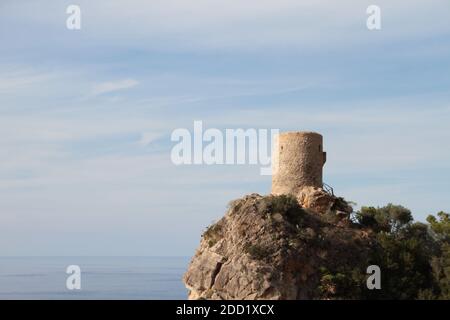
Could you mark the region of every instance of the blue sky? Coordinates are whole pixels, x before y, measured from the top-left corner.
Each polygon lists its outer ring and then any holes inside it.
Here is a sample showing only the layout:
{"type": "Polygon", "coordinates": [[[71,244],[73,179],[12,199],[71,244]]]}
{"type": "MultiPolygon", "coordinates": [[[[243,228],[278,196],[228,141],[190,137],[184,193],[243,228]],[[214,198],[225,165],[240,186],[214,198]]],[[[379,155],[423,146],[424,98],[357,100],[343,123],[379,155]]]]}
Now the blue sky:
{"type": "Polygon", "coordinates": [[[323,134],[328,157],[323,179],[340,195],[361,205],[382,205],[392,202],[409,207],[417,220],[424,220],[427,214],[450,210],[450,129],[450,3],[446,0],[414,1],[349,1],[239,0],[65,1],[3,1],[0,8],[0,255],[192,255],[199,241],[201,230],[223,215],[229,201],[254,191],[265,195],[270,189],[270,177],[260,176],[258,166],[174,166],[170,160],[170,133],[177,128],[192,129],[194,120],[202,120],[205,128],[276,128],[282,130],[314,130],[323,134]],[[382,12],[382,30],[370,32],[366,27],[366,8],[371,4],[380,5],[382,12]],[[82,30],[66,30],[66,7],[73,3],[80,5],[82,12],[82,30]]]}

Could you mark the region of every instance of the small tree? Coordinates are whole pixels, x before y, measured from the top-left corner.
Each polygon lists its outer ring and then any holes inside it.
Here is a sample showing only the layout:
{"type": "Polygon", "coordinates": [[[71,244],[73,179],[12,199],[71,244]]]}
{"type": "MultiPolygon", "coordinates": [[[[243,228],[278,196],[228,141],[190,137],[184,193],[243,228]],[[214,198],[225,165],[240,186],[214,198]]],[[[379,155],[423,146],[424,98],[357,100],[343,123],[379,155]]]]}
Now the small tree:
{"type": "Polygon", "coordinates": [[[390,233],[391,232],[397,232],[403,227],[407,225],[412,222],[413,218],[410,210],[402,206],[398,205],[388,204],[387,206],[381,207],[362,207],[361,210],[356,213],[356,219],[358,223],[365,227],[371,228],[376,232],[380,232],[382,231],[390,233]]]}

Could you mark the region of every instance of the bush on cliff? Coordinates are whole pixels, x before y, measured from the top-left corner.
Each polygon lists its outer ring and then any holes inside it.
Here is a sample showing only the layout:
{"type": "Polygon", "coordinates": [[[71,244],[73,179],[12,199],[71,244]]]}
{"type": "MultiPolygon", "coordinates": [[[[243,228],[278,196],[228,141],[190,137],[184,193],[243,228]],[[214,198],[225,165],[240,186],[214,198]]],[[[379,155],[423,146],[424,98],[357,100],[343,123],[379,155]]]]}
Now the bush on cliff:
{"type": "Polygon", "coordinates": [[[365,298],[391,299],[449,299],[450,269],[450,253],[449,248],[450,228],[449,215],[442,212],[437,214],[439,219],[431,215],[427,219],[430,225],[414,222],[410,211],[404,207],[389,204],[382,208],[364,207],[356,214],[358,223],[363,227],[374,231],[377,242],[377,247],[372,254],[373,263],[379,265],[382,271],[381,283],[382,290],[366,291],[365,298]]]}

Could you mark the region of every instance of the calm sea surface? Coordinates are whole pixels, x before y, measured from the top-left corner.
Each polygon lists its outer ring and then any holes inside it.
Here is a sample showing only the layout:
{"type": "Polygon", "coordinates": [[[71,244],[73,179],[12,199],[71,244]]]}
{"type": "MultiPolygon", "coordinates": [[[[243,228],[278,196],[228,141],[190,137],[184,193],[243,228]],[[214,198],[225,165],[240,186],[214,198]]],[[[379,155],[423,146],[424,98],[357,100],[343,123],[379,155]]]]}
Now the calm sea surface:
{"type": "Polygon", "coordinates": [[[189,257],[13,257],[0,257],[0,299],[186,299],[188,293],[181,280],[189,261],[189,257]],[[66,281],[69,276],[66,272],[66,268],[70,265],[78,265],[81,269],[81,290],[67,290],[66,281]]]}

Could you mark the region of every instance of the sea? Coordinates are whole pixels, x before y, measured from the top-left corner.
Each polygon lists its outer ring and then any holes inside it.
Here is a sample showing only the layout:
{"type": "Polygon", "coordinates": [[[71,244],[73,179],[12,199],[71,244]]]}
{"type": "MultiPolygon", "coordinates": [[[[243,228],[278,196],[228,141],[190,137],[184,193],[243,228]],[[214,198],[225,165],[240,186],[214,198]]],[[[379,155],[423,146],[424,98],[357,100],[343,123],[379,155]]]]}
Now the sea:
{"type": "Polygon", "coordinates": [[[187,268],[189,261],[189,257],[0,257],[0,300],[18,299],[23,300],[61,300],[84,299],[89,300],[106,299],[143,300],[164,299],[187,300],[187,291],[182,282],[182,277],[187,268]],[[71,285],[67,286],[68,278],[75,274],[66,272],[69,266],[79,266],[76,283],[80,285],[80,289],[75,288],[71,285]]]}

